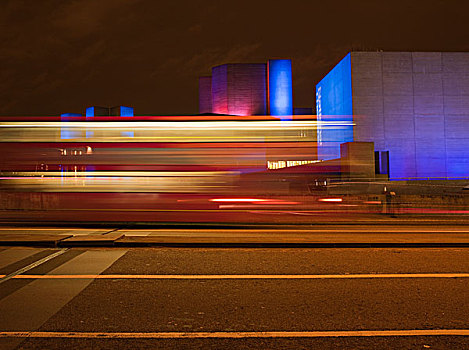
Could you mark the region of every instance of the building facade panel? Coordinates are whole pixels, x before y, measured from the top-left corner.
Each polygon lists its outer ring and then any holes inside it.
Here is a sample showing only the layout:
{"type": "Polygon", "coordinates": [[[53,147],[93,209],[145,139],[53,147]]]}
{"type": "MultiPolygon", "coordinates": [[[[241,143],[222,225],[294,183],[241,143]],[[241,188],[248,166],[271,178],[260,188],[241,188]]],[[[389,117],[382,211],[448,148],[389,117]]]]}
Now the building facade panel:
{"type": "Polygon", "coordinates": [[[382,73],[382,60],[379,53],[353,52],[349,54],[351,58],[352,82],[353,89],[352,92],[354,96],[383,96],[382,73]]]}
{"type": "Polygon", "coordinates": [[[380,95],[379,97],[375,96],[364,95],[359,98],[353,97],[353,110],[356,115],[377,116],[384,116],[384,103],[377,103],[377,99],[383,100],[380,95]]]}
{"type": "Polygon", "coordinates": [[[352,76],[353,78],[353,95],[360,96],[372,96],[381,97],[383,94],[382,76],[376,76],[369,72],[368,74],[360,75],[356,75],[354,72],[352,76]]]}
{"type": "Polygon", "coordinates": [[[228,65],[220,65],[222,66],[212,67],[212,112],[219,114],[228,114],[228,98],[227,77],[227,73],[228,65]]]}
{"type": "Polygon", "coordinates": [[[413,73],[438,73],[442,71],[442,56],[441,52],[412,52],[413,73]]]}
{"type": "Polygon", "coordinates": [[[450,138],[446,139],[446,151],[447,177],[468,177],[469,161],[469,155],[468,151],[469,137],[464,138],[450,138]]]}
{"type": "Polygon", "coordinates": [[[441,73],[415,73],[414,71],[413,78],[413,92],[415,96],[436,96],[443,95],[443,81],[441,73]]]}
{"type": "Polygon", "coordinates": [[[266,76],[266,64],[229,64],[227,74],[228,104],[228,114],[237,115],[267,115],[266,76]]]}
{"type": "Polygon", "coordinates": [[[443,75],[443,87],[444,95],[449,96],[459,96],[464,95],[469,97],[469,73],[465,73],[445,72],[443,75]]]}
{"type": "Polygon", "coordinates": [[[412,74],[399,72],[394,73],[392,72],[383,72],[383,95],[392,96],[413,96],[413,83],[412,74]]]}
{"type": "Polygon", "coordinates": [[[450,179],[463,178],[467,178],[467,170],[469,167],[469,158],[447,158],[447,174],[446,176],[450,179]]]}
{"type": "Polygon", "coordinates": [[[446,139],[446,144],[447,154],[448,158],[457,158],[455,159],[464,158],[469,158],[469,156],[467,150],[467,142],[469,139],[469,137],[462,139],[450,138],[446,139]]]}
{"type": "Polygon", "coordinates": [[[402,114],[412,114],[414,110],[414,101],[411,95],[392,95],[388,96],[383,96],[383,106],[385,115],[402,114]]]}
{"type": "Polygon", "coordinates": [[[426,138],[416,139],[416,166],[417,176],[438,177],[446,176],[446,148],[445,139],[441,138],[437,139],[426,138]]]}
{"type": "Polygon", "coordinates": [[[386,138],[385,145],[385,150],[389,150],[390,170],[390,174],[389,174],[391,178],[402,178],[415,177],[417,176],[416,165],[415,141],[404,138],[398,139],[400,138],[390,139],[386,138]]]}
{"type": "Polygon", "coordinates": [[[423,156],[416,157],[416,178],[445,178],[447,175],[446,162],[446,158],[439,158],[423,156]]]}
{"type": "Polygon", "coordinates": [[[435,95],[433,96],[414,96],[414,111],[415,115],[443,115],[444,111],[443,104],[443,95],[435,95]]]}
{"type": "Polygon", "coordinates": [[[369,115],[361,114],[363,115],[355,115],[354,118],[355,127],[354,130],[354,140],[360,140],[363,142],[373,142],[383,144],[385,139],[384,128],[384,115],[373,115],[373,118],[369,115]]]}
{"type": "Polygon", "coordinates": [[[442,52],[442,64],[443,72],[469,73],[469,53],[461,52],[442,52]]]}
{"type": "MultiPolygon", "coordinates": [[[[449,115],[445,116],[445,124],[444,126],[445,130],[446,138],[451,139],[464,139],[468,138],[469,132],[469,114],[465,115],[449,115]]],[[[469,142],[466,146],[469,147],[469,142]]]]}
{"type": "Polygon", "coordinates": [[[445,115],[467,115],[469,111],[469,96],[445,96],[444,99],[444,109],[445,115]]]}
{"type": "Polygon", "coordinates": [[[370,72],[374,75],[382,75],[382,58],[381,53],[377,52],[351,52],[351,61],[353,73],[354,74],[362,75],[370,72]]]}
{"type": "Polygon", "coordinates": [[[411,73],[413,65],[412,62],[412,57],[410,52],[383,52],[381,56],[382,56],[382,65],[383,73],[411,73]]]}
{"type": "Polygon", "coordinates": [[[402,138],[409,139],[414,139],[414,122],[413,115],[408,115],[405,114],[401,115],[384,115],[384,133],[386,140],[391,139],[398,139],[402,138]]]}
{"type": "Polygon", "coordinates": [[[427,139],[431,140],[436,139],[445,139],[444,129],[445,131],[445,117],[442,115],[431,116],[425,115],[416,115],[414,120],[415,122],[415,139],[427,139]]]}

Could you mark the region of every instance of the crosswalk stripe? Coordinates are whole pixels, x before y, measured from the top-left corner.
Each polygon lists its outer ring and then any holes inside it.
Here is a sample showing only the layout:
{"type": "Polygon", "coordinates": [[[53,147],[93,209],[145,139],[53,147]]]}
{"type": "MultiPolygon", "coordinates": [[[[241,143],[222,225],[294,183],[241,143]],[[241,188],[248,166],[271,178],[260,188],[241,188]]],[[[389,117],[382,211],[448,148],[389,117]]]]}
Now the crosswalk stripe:
{"type": "Polygon", "coordinates": [[[0,283],[6,282],[6,281],[34,268],[47,262],[56,257],[65,253],[70,248],[65,248],[67,249],[62,249],[51,254],[26,266],[8,275],[2,275],[0,279],[0,283]]]}
{"type": "MultiPolygon", "coordinates": [[[[86,279],[64,280],[50,280],[36,279],[0,300],[0,329],[7,329],[13,331],[20,331],[26,329],[37,329],[52,316],[90,284],[92,280],[86,279]]],[[[55,268],[49,273],[54,274],[83,274],[98,275],[104,271],[127,252],[124,250],[113,250],[95,251],[91,250],[79,255],[55,268]]]]}
{"type": "Polygon", "coordinates": [[[0,268],[2,268],[34,255],[45,250],[43,249],[21,248],[11,248],[0,252],[0,268]]]}

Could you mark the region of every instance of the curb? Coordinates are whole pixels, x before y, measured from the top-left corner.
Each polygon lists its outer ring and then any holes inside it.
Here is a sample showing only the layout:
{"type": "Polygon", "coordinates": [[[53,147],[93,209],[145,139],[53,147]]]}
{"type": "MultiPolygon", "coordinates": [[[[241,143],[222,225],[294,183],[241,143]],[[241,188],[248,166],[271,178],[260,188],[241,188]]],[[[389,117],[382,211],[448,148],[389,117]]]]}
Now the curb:
{"type": "Polygon", "coordinates": [[[0,246],[15,247],[74,248],[156,248],[160,247],[175,248],[469,248],[469,242],[369,242],[351,242],[347,243],[341,242],[331,242],[327,243],[319,242],[303,242],[299,243],[279,242],[202,242],[140,242],[136,241],[132,242],[107,241],[101,242],[78,242],[71,244],[64,241],[0,241],[0,246]]]}
{"type": "Polygon", "coordinates": [[[179,248],[464,248],[469,247],[469,243],[462,242],[448,243],[365,243],[284,243],[170,243],[150,243],[144,242],[122,243],[116,242],[113,247],[120,248],[166,247],[179,248]]]}

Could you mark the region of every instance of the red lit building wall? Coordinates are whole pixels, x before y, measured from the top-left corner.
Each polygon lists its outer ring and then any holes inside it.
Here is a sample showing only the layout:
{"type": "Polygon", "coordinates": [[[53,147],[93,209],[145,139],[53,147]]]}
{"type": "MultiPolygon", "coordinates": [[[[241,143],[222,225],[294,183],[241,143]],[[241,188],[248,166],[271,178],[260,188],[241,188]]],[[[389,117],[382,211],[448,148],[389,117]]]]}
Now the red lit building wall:
{"type": "Polygon", "coordinates": [[[226,64],[212,68],[212,113],[225,114],[244,116],[249,115],[266,115],[267,111],[266,80],[266,64],[226,64]]]}

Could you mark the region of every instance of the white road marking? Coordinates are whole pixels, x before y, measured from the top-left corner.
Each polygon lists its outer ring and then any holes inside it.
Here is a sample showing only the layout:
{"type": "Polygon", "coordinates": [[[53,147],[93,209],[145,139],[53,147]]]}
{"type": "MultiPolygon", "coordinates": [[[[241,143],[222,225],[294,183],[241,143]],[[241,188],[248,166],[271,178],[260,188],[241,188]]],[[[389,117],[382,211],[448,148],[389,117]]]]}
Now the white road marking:
{"type": "Polygon", "coordinates": [[[58,274],[36,275],[17,275],[11,278],[20,279],[177,279],[186,280],[209,279],[217,280],[218,279],[374,279],[413,278],[469,278],[469,273],[409,273],[405,274],[329,274],[307,275],[202,275],[148,275],[114,274],[98,275],[100,274],[58,274]]]}
{"type": "Polygon", "coordinates": [[[125,332],[38,332],[34,331],[28,332],[0,332],[0,338],[12,337],[15,338],[97,338],[102,339],[115,338],[152,338],[157,339],[180,338],[312,338],[335,337],[384,337],[407,336],[469,336],[469,329],[418,329],[416,330],[367,330],[355,331],[351,330],[347,331],[299,331],[235,332],[161,332],[141,333],[137,332],[133,333],[125,332]]]}

